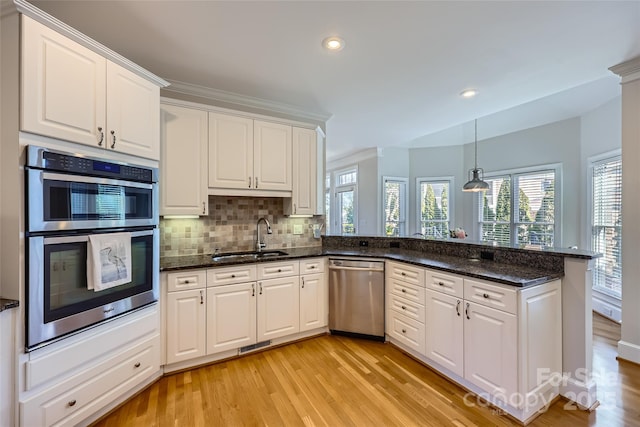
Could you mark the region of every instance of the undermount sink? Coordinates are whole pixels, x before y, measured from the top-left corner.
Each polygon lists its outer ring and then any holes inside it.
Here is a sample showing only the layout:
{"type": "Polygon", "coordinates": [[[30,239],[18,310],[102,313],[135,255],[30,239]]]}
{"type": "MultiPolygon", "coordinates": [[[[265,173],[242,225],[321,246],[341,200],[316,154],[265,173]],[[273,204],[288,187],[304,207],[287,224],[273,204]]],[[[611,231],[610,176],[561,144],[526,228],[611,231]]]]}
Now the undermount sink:
{"type": "Polygon", "coordinates": [[[284,256],[288,255],[287,253],[279,250],[273,250],[271,251],[259,251],[246,252],[224,253],[219,253],[212,256],[212,261],[228,261],[254,259],[266,258],[271,257],[284,256]]]}

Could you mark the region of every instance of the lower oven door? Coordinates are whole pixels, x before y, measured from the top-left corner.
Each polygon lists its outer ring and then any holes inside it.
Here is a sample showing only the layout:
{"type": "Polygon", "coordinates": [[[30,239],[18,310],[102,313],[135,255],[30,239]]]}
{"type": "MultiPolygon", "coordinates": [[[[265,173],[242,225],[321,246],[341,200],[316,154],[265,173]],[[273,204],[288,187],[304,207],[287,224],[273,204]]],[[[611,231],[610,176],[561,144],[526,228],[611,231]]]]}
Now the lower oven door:
{"type": "Polygon", "coordinates": [[[41,344],[87,327],[158,300],[159,265],[159,231],[155,229],[131,232],[131,243],[132,281],[119,286],[100,291],[88,290],[87,285],[87,258],[88,234],[52,237],[42,236],[28,237],[28,264],[26,334],[27,349],[33,349],[41,344]]]}

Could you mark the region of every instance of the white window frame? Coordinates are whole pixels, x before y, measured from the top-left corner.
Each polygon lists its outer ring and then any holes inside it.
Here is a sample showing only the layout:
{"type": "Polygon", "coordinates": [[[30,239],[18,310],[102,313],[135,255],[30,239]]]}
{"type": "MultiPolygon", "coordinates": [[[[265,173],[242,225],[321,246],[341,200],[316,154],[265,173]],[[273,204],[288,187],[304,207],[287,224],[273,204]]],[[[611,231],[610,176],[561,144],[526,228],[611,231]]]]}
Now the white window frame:
{"type": "Polygon", "coordinates": [[[331,203],[330,211],[332,218],[330,226],[332,235],[343,235],[342,231],[341,214],[339,207],[338,199],[339,193],[344,192],[353,191],[353,209],[354,235],[357,235],[358,223],[358,184],[359,176],[358,165],[356,164],[330,172],[331,176],[330,178],[332,187],[330,194],[331,203]],[[338,184],[338,177],[341,175],[355,172],[356,177],[355,183],[341,184],[343,185],[338,184]]]}
{"type": "MultiPolygon", "coordinates": [[[[593,206],[594,202],[593,197],[594,184],[593,179],[593,170],[596,165],[601,162],[621,157],[621,149],[617,149],[612,151],[589,157],[587,160],[588,182],[587,196],[588,216],[585,232],[588,239],[587,245],[591,251],[593,248],[592,232],[593,222],[593,206]]],[[[619,321],[621,320],[621,297],[610,291],[605,288],[597,286],[594,280],[592,289],[593,307],[594,311],[613,319],[619,321]]]]}
{"type": "MultiPolygon", "coordinates": [[[[448,222],[451,229],[455,228],[453,225],[455,202],[454,204],[453,190],[455,187],[454,176],[442,176],[440,177],[420,177],[416,178],[416,230],[416,234],[421,233],[422,229],[422,224],[421,199],[422,201],[421,187],[422,183],[448,183],[449,187],[448,196],[448,222]]],[[[444,238],[448,238],[448,234],[441,237],[444,238]]]]}
{"type": "MultiPolygon", "coordinates": [[[[517,237],[517,214],[519,208],[516,204],[515,189],[515,181],[518,176],[523,175],[528,175],[536,173],[543,173],[547,171],[554,171],[555,176],[554,187],[554,247],[562,247],[562,236],[561,232],[562,216],[562,165],[558,163],[549,164],[485,173],[484,178],[487,179],[509,176],[510,178],[511,203],[510,234],[510,245],[515,246],[517,237]]],[[[474,222],[473,235],[478,241],[482,241],[481,231],[482,215],[482,202],[483,192],[479,192],[475,194],[474,207],[474,222]]]]}
{"type": "Polygon", "coordinates": [[[408,232],[408,218],[409,204],[408,199],[409,197],[408,178],[402,177],[382,176],[382,204],[381,208],[382,234],[386,236],[386,183],[388,182],[401,184],[403,186],[403,190],[401,190],[400,201],[400,208],[398,226],[400,232],[398,236],[406,236],[408,232]]]}

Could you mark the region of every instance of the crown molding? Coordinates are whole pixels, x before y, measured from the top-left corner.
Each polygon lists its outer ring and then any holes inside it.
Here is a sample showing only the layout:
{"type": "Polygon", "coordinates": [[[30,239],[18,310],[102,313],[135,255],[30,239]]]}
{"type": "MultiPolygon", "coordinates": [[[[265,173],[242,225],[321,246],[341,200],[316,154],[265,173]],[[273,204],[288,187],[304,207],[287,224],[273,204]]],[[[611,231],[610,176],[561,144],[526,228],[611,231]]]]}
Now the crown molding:
{"type": "Polygon", "coordinates": [[[36,7],[25,0],[12,0],[18,12],[33,19],[91,50],[103,56],[107,59],[154,83],[160,87],[165,87],[169,85],[168,82],[122,56],[54,17],[36,7]]]}
{"type": "Polygon", "coordinates": [[[616,65],[609,68],[610,71],[617,75],[621,77],[621,83],[628,83],[628,82],[640,79],[640,56],[616,65]]]}
{"type": "Polygon", "coordinates": [[[332,114],[321,112],[312,112],[293,105],[263,99],[221,90],[189,83],[168,79],[170,86],[164,89],[164,92],[170,92],[199,97],[204,99],[270,111],[297,117],[301,119],[324,123],[332,117],[332,114]]]}

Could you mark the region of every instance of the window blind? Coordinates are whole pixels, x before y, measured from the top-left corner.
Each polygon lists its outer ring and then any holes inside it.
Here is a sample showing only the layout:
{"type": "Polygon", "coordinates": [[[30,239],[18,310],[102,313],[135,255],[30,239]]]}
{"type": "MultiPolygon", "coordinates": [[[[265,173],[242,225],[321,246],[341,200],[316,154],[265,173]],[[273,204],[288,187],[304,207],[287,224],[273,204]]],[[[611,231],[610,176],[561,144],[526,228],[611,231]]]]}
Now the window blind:
{"type": "Polygon", "coordinates": [[[605,291],[616,297],[621,298],[622,248],[622,166],[620,157],[616,157],[593,163],[592,174],[593,189],[592,196],[593,201],[592,210],[592,250],[604,255],[600,258],[595,259],[594,278],[594,288],[605,291]]]}
{"type": "Polygon", "coordinates": [[[420,232],[424,235],[438,238],[447,237],[450,229],[450,201],[449,197],[450,191],[450,181],[428,181],[424,180],[419,182],[420,194],[420,210],[419,214],[420,222],[420,232]]]}

